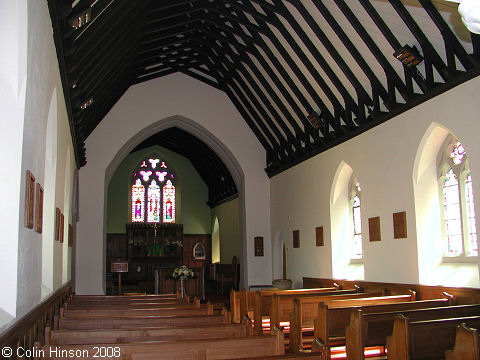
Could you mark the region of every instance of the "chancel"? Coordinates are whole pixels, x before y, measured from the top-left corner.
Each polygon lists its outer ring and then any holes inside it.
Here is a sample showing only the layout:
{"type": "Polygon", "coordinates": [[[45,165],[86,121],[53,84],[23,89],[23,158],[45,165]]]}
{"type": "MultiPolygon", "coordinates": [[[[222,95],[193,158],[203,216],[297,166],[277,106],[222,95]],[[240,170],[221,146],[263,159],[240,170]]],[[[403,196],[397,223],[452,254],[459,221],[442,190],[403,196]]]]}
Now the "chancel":
{"type": "Polygon", "coordinates": [[[0,110],[2,122],[0,149],[2,191],[0,273],[0,347],[15,354],[47,354],[56,347],[64,354],[93,354],[94,347],[104,349],[98,356],[143,359],[213,358],[363,358],[371,355],[391,359],[409,352],[417,358],[464,358],[460,349],[478,344],[480,289],[480,261],[478,250],[480,187],[480,91],[480,8],[477,0],[321,0],[189,0],[183,1],[19,0],[1,2],[0,110]],[[424,337],[426,325],[440,342],[431,345],[424,337]],[[378,330],[371,325],[377,318],[387,325],[378,330]]]}

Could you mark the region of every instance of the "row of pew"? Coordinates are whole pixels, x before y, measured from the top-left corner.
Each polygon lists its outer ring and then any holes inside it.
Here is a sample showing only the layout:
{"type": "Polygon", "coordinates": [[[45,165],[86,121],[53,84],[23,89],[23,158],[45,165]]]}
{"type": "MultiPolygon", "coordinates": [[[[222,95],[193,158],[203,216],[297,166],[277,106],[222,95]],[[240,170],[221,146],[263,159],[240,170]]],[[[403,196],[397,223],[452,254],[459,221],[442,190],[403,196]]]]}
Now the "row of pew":
{"type": "Polygon", "coordinates": [[[216,311],[211,303],[201,304],[199,300],[190,301],[178,298],[175,294],[162,295],[118,296],[72,296],[55,318],[51,327],[45,327],[43,343],[36,342],[35,359],[92,359],[96,358],[109,359],[145,360],[152,359],[197,359],[322,359],[321,354],[312,353],[286,354],[284,335],[279,329],[272,329],[269,334],[253,335],[251,322],[231,323],[230,313],[226,310],[222,312],[216,311]]]}
{"type": "Polygon", "coordinates": [[[253,319],[253,332],[257,335],[266,333],[271,329],[282,327],[285,332],[286,342],[291,353],[303,353],[309,351],[321,354],[323,359],[331,359],[333,348],[345,347],[347,360],[365,359],[368,349],[374,348],[380,351],[377,355],[396,360],[419,359],[480,360],[477,330],[480,326],[480,304],[455,305],[455,299],[445,292],[442,298],[423,300],[417,300],[413,290],[409,294],[387,295],[380,293],[364,293],[358,288],[344,290],[337,286],[332,288],[285,290],[268,289],[252,292],[244,290],[230,293],[231,318],[233,323],[246,323],[253,319]]]}

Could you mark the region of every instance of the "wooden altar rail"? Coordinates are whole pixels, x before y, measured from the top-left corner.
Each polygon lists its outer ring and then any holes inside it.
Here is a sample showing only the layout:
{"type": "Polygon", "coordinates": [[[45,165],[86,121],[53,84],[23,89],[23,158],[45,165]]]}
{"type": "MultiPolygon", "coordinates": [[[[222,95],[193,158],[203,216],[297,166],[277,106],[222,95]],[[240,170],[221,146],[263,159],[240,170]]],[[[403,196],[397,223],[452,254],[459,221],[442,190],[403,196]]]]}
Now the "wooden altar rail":
{"type": "Polygon", "coordinates": [[[458,304],[471,304],[480,303],[480,288],[456,287],[436,286],[413,284],[378,282],[364,281],[354,280],[356,281],[337,279],[303,277],[303,288],[324,287],[332,286],[334,282],[345,288],[351,287],[354,283],[362,288],[363,288],[365,292],[371,292],[384,291],[386,296],[387,294],[394,295],[404,293],[409,289],[414,290],[417,294],[417,300],[423,300],[441,298],[444,291],[454,296],[458,304]]]}
{"type": "Polygon", "coordinates": [[[51,325],[53,322],[54,315],[59,313],[59,310],[71,295],[72,293],[71,280],[52,294],[51,296],[22,317],[6,330],[0,337],[0,348],[9,347],[16,353],[16,349],[20,348],[32,350],[35,341],[43,339],[43,330],[47,325],[51,325]]]}

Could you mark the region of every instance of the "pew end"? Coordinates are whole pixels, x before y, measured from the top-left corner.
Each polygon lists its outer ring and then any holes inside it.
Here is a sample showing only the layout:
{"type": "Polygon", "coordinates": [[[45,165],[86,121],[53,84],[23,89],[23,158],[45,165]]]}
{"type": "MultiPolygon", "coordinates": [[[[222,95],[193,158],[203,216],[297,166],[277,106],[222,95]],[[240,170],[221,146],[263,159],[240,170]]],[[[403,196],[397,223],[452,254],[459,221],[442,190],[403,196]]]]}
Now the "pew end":
{"type": "Polygon", "coordinates": [[[479,337],[477,329],[472,328],[468,327],[464,322],[456,328],[455,344],[453,349],[446,352],[445,360],[477,360],[480,358],[479,337]]]}
{"type": "Polygon", "coordinates": [[[447,292],[442,292],[442,295],[443,297],[448,299],[448,305],[457,305],[457,299],[452,295],[447,292]]]}
{"type": "Polygon", "coordinates": [[[400,315],[395,316],[394,323],[393,333],[387,337],[387,347],[388,351],[387,355],[387,359],[392,360],[409,360],[410,358],[408,342],[408,318],[400,314],[400,315]]]}

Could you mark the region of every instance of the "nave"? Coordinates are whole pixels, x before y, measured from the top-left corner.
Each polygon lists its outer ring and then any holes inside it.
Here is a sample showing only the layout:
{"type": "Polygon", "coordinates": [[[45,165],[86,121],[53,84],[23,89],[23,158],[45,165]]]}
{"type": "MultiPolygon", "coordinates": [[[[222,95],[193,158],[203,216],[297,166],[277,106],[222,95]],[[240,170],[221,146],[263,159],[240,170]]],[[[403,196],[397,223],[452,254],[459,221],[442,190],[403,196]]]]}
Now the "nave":
{"type": "Polygon", "coordinates": [[[68,288],[53,306],[36,321],[31,321],[31,330],[25,333],[10,334],[10,343],[3,337],[1,341],[2,349],[8,346],[16,349],[17,358],[50,359],[91,359],[99,357],[109,359],[361,359],[426,359],[467,360],[480,358],[477,330],[480,326],[480,291],[476,289],[312,278],[303,277],[303,289],[283,290],[276,288],[265,288],[258,290],[231,290],[229,298],[218,296],[204,302],[181,293],[153,295],[132,293],[118,296],[90,295],[74,295],[68,288]]]}

